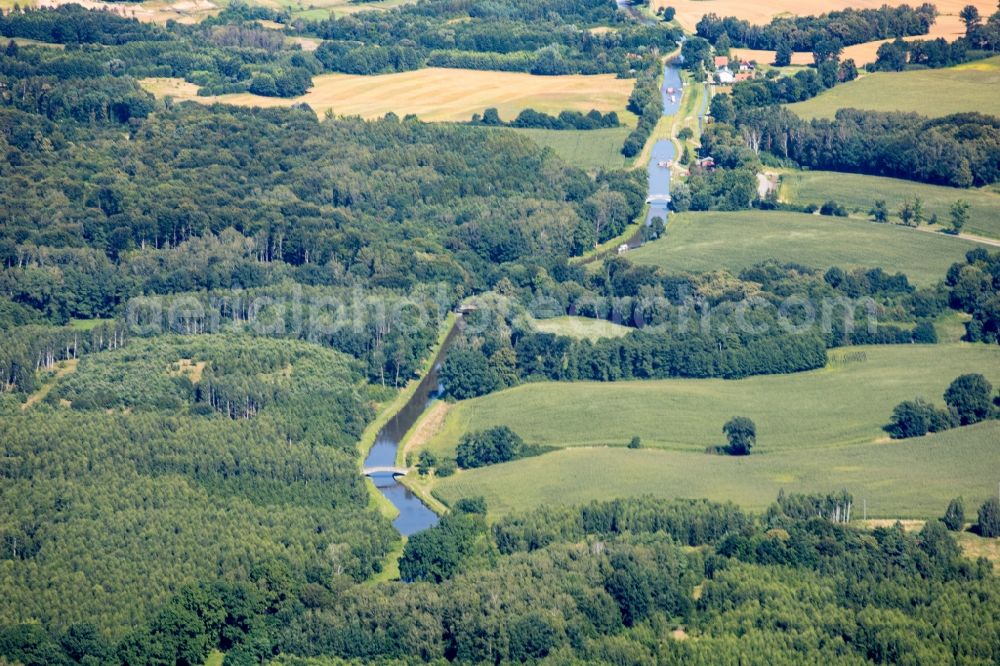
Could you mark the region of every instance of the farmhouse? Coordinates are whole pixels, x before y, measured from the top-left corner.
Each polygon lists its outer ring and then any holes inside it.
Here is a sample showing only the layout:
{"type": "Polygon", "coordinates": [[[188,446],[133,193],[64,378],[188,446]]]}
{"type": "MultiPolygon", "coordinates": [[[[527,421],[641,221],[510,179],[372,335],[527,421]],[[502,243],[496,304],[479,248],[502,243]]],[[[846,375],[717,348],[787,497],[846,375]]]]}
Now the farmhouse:
{"type": "Polygon", "coordinates": [[[720,69],[716,72],[716,78],[719,83],[724,85],[727,84],[732,84],[736,79],[733,72],[727,67],[720,69]]]}
{"type": "Polygon", "coordinates": [[[714,66],[717,71],[728,68],[729,66],[729,56],[714,56],[714,66]]]}

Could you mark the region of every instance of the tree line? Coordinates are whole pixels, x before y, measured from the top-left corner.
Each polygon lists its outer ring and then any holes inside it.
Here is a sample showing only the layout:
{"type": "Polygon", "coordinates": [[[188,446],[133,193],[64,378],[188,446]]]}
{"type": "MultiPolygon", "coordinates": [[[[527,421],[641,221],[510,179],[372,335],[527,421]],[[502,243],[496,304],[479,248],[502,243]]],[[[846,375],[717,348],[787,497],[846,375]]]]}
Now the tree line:
{"type": "Polygon", "coordinates": [[[966,261],[954,264],[949,268],[946,279],[950,307],[971,314],[973,318],[965,324],[966,332],[965,339],[972,342],[1000,343],[1000,271],[1000,253],[990,253],[980,248],[966,254],[966,261]]]}
{"type": "Polygon", "coordinates": [[[973,5],[967,5],[960,13],[960,17],[965,25],[965,35],[951,43],[941,38],[933,40],[914,40],[910,41],[899,39],[884,44],[879,47],[876,61],[868,65],[869,71],[901,71],[908,69],[948,67],[990,55],[1000,49],[1000,8],[983,22],[977,7],[973,5]]]}
{"type": "Polygon", "coordinates": [[[594,108],[585,115],[578,111],[565,110],[555,116],[529,108],[523,109],[513,121],[505,122],[499,117],[499,113],[495,107],[484,109],[483,115],[474,114],[471,119],[470,124],[478,124],[490,126],[503,126],[519,128],[530,128],[560,130],[589,130],[619,127],[621,124],[617,113],[613,111],[603,114],[594,108]]]}
{"type": "Polygon", "coordinates": [[[245,581],[192,584],[181,588],[144,622],[121,640],[109,640],[83,622],[51,633],[35,625],[7,625],[0,633],[0,655],[27,664],[73,664],[89,656],[103,663],[142,664],[158,661],[197,663],[215,648],[240,665],[278,657],[279,663],[305,664],[310,657],[332,660],[399,660],[408,663],[533,661],[548,657],[583,661],[680,664],[740,657],[774,663],[794,663],[821,657],[826,664],[889,663],[901,652],[932,663],[957,656],[970,661],[991,661],[1000,651],[996,630],[1000,617],[991,601],[999,586],[987,560],[966,560],[944,524],[931,520],[917,533],[905,532],[900,525],[863,530],[848,523],[851,498],[846,492],[804,496],[783,494],[763,515],[747,514],[731,504],[643,498],[595,502],[581,506],[550,506],[502,518],[487,528],[482,499],[464,498],[438,526],[410,539],[401,565],[412,584],[360,586],[338,577],[304,576],[277,563],[252,569],[245,581]],[[670,633],[680,626],[693,640],[675,640],[670,633]],[[927,603],[912,604],[915,593],[927,603]]]}
{"type": "Polygon", "coordinates": [[[428,66],[520,71],[543,75],[615,73],[623,77],[630,76],[633,68],[630,58],[672,48],[679,35],[663,25],[645,26],[630,22],[612,3],[596,0],[571,5],[560,0],[531,3],[513,0],[485,7],[467,1],[429,0],[418,6],[403,6],[391,12],[366,12],[304,25],[302,29],[326,40],[315,53],[328,70],[360,74],[371,74],[416,69],[428,66]],[[597,35],[586,27],[615,25],[616,30],[597,35]]]}
{"type": "Polygon", "coordinates": [[[886,5],[876,9],[846,9],[813,16],[799,16],[777,17],[766,25],[753,25],[748,21],[731,16],[722,18],[713,13],[705,14],[696,25],[696,34],[717,46],[720,38],[736,47],[761,50],[778,50],[784,46],[796,51],[812,52],[822,42],[836,42],[842,47],[876,40],[927,34],[938,14],[935,5],[925,3],[915,8],[905,4],[895,7],[886,5]]]}
{"type": "Polygon", "coordinates": [[[748,110],[740,114],[736,122],[747,142],[758,150],[769,152],[779,158],[793,161],[802,167],[888,176],[955,187],[980,186],[997,182],[1000,176],[1000,119],[977,113],[962,113],[931,119],[914,114],[839,109],[834,119],[801,120],[791,112],[780,108],[769,107],[748,110]],[[936,155],[935,159],[927,159],[928,154],[936,155]]]}

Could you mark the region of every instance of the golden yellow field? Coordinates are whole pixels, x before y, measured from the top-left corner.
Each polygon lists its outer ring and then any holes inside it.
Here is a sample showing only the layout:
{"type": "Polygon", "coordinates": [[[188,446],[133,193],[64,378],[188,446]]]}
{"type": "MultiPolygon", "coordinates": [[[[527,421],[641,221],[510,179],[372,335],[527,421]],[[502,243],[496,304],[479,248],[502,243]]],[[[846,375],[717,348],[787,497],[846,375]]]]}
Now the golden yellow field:
{"type": "MultiPolygon", "coordinates": [[[[54,7],[64,4],[75,3],[91,9],[102,9],[145,22],[164,23],[171,19],[180,23],[193,24],[218,13],[229,0],[149,0],[145,2],[110,2],[103,0],[0,0],[0,9],[7,10],[16,3],[24,7],[54,7]]],[[[370,2],[352,2],[348,0],[251,0],[251,4],[257,4],[278,9],[288,8],[294,16],[315,20],[324,19],[332,14],[340,15],[369,10],[386,10],[414,0],[377,0],[370,2]]]]}
{"type": "Polygon", "coordinates": [[[197,86],[179,79],[163,78],[144,79],[141,84],[159,98],[170,94],[175,100],[191,100],[208,104],[217,102],[240,105],[270,107],[306,103],[322,117],[329,108],[337,115],[359,115],[366,118],[380,117],[390,111],[399,115],[414,114],[427,121],[464,121],[488,107],[496,107],[504,120],[513,119],[521,109],[530,107],[543,112],[556,113],[567,109],[585,112],[595,108],[603,112],[617,111],[626,123],[634,118],[624,110],[634,81],[619,79],[612,75],[538,76],[520,73],[438,68],[429,68],[410,72],[372,76],[325,74],[314,77],[314,87],[301,97],[287,99],[263,97],[247,93],[221,95],[212,97],[197,97],[197,86]]]}
{"type": "MultiPolygon", "coordinates": [[[[881,7],[885,0],[838,0],[831,2],[784,0],[767,0],[757,3],[749,4],[740,0],[651,0],[654,8],[673,6],[676,10],[676,20],[687,30],[694,32],[696,24],[705,14],[714,13],[720,16],[736,16],[753,24],[765,24],[775,17],[785,15],[814,15],[850,7],[860,9],[881,7]]],[[[938,9],[939,15],[929,34],[911,39],[922,39],[942,37],[951,41],[964,34],[964,27],[958,15],[962,8],[970,3],[977,6],[981,15],[988,16],[996,11],[996,3],[989,0],[939,0],[934,3],[938,9]]],[[[875,60],[877,50],[885,40],[879,40],[845,48],[843,58],[853,58],[859,66],[875,60]]],[[[773,61],[773,52],[736,49],[740,55],[765,64],[773,61]]],[[[813,61],[811,53],[795,53],[793,64],[809,64],[813,61]]]]}
{"type": "Polygon", "coordinates": [[[101,0],[21,0],[21,6],[54,7],[69,3],[78,4],[89,9],[100,9],[145,22],[164,23],[171,19],[179,23],[190,24],[196,23],[209,16],[217,14],[221,8],[220,4],[209,0],[152,0],[140,3],[105,2],[101,0]]]}

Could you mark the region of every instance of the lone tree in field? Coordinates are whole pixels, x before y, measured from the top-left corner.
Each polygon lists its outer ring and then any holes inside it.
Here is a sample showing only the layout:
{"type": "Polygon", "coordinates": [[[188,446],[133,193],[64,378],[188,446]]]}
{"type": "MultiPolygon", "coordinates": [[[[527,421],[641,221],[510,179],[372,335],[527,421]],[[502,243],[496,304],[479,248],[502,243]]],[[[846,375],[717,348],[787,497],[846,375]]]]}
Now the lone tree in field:
{"type": "Polygon", "coordinates": [[[959,15],[966,28],[966,37],[971,37],[976,30],[980,27],[981,17],[978,8],[974,5],[971,4],[964,7],[961,11],[959,15]]]}
{"type": "Polygon", "coordinates": [[[978,523],[977,525],[980,536],[987,537],[996,537],[1000,536],[1000,499],[993,497],[985,502],[979,509],[978,514],[978,523]]]}
{"type": "Polygon", "coordinates": [[[723,430],[727,437],[729,443],[728,452],[732,455],[748,455],[756,442],[756,427],[753,421],[746,417],[733,417],[724,425],[723,430]]]}
{"type": "Polygon", "coordinates": [[[869,212],[875,222],[884,223],[889,220],[889,210],[885,200],[881,199],[875,201],[873,207],[869,212]]]}
{"type": "Polygon", "coordinates": [[[791,43],[786,40],[782,40],[777,47],[775,55],[774,66],[782,67],[790,66],[794,52],[791,43]]]}
{"type": "Polygon", "coordinates": [[[907,200],[901,204],[898,213],[901,223],[905,226],[913,226],[914,212],[913,207],[911,202],[907,200]]]}
{"type": "Polygon", "coordinates": [[[968,221],[969,215],[970,204],[963,200],[958,200],[950,207],[950,212],[952,231],[956,235],[960,233],[962,229],[968,221]]]}
{"type": "Polygon", "coordinates": [[[962,426],[977,423],[989,417],[992,413],[992,386],[982,374],[965,374],[955,379],[944,394],[944,399],[955,415],[962,426]]]}
{"type": "Polygon", "coordinates": [[[950,501],[943,519],[945,526],[952,531],[961,531],[964,527],[965,518],[964,507],[964,500],[960,497],[950,501]]]}

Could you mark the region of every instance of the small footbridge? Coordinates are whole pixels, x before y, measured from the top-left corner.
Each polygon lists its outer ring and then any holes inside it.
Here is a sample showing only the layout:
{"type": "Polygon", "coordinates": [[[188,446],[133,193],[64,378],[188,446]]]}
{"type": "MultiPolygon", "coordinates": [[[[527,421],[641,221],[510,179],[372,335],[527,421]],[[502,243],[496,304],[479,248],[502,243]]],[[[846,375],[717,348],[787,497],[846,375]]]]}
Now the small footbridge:
{"type": "Polygon", "coordinates": [[[406,468],[401,468],[389,466],[377,466],[373,467],[367,467],[363,468],[363,476],[383,476],[387,475],[398,476],[402,476],[407,474],[409,470],[406,468]]]}

